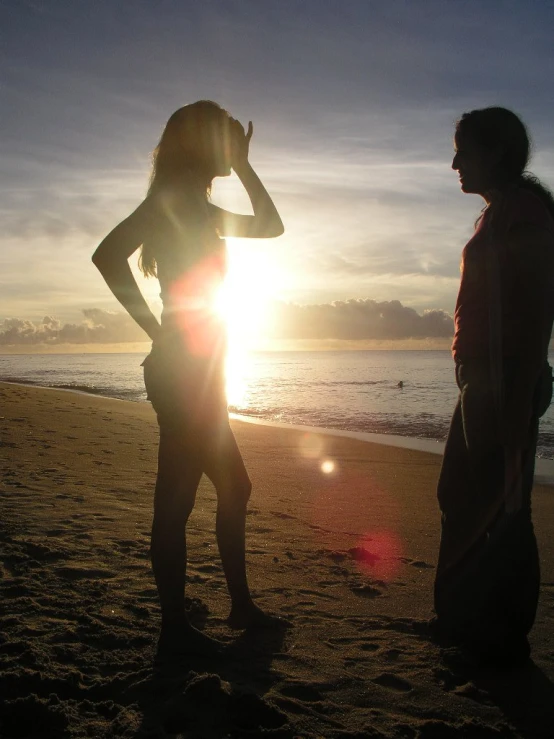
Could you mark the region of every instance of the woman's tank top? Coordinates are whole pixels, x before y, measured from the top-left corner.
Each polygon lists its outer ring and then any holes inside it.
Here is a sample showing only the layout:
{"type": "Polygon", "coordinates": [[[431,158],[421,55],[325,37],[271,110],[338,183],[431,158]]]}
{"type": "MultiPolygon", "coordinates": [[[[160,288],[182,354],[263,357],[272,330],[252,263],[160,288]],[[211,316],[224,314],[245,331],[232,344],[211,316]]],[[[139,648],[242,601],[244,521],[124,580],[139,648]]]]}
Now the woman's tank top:
{"type": "Polygon", "coordinates": [[[223,284],[226,273],[226,242],[218,236],[206,209],[206,219],[194,220],[180,215],[175,199],[163,198],[163,210],[158,197],[157,226],[153,235],[158,278],[160,285],[160,296],[163,304],[162,329],[191,354],[208,357],[225,350],[225,325],[223,317],[218,310],[218,296],[223,284]]]}

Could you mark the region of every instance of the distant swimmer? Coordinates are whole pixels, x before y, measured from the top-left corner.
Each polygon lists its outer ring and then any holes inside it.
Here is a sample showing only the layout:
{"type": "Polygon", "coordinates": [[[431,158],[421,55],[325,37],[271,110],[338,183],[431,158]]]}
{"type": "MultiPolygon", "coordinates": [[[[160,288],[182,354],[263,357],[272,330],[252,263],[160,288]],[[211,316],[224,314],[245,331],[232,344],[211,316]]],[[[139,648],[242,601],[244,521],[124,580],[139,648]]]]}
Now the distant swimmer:
{"type": "Polygon", "coordinates": [[[404,386],[404,384],[402,380],[397,383],[397,388],[402,389],[404,386]]]}

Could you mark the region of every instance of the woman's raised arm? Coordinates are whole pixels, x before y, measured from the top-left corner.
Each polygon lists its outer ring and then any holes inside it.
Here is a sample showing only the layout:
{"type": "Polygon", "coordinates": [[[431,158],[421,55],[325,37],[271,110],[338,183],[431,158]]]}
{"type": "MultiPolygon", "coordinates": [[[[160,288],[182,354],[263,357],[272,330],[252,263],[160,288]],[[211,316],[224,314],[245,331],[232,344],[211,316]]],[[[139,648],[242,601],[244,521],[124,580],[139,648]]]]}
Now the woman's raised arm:
{"type": "Polygon", "coordinates": [[[249,144],[253,133],[253,125],[250,121],[247,134],[239,122],[232,119],[232,166],[249,196],[254,213],[252,216],[236,214],[211,204],[207,205],[220,236],[225,237],[260,238],[271,238],[279,236],[284,232],[284,227],[278,212],[272,200],[264,186],[248,161],[249,144]]]}

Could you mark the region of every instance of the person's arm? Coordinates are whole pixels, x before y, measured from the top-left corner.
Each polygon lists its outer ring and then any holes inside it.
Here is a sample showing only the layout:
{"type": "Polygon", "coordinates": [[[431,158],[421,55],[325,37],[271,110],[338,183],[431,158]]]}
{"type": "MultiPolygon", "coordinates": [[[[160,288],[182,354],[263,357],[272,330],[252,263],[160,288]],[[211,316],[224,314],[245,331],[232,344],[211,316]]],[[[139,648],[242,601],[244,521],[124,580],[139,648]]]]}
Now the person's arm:
{"type": "Polygon", "coordinates": [[[115,227],[98,246],[92,257],[92,261],[99,270],[113,294],[136,322],[146,333],[153,342],[160,337],[160,325],[143,296],[134,277],[128,261],[129,257],[136,251],[143,242],[146,234],[150,233],[152,222],[151,205],[146,199],[131,215],[115,227]]]}
{"type": "Polygon", "coordinates": [[[271,238],[280,236],[284,231],[284,227],[275,205],[264,186],[248,161],[249,143],[254,129],[250,121],[247,135],[238,121],[233,121],[233,135],[235,139],[233,143],[232,166],[244,187],[251,201],[254,215],[250,216],[237,214],[218,207],[210,203],[208,207],[215,226],[222,237],[260,238],[271,238]]]}
{"type": "Polygon", "coordinates": [[[533,395],[547,355],[552,317],[552,304],[554,289],[554,238],[552,233],[544,228],[530,224],[521,224],[511,230],[508,236],[508,256],[512,261],[517,280],[517,301],[523,329],[515,360],[517,381],[511,396],[506,398],[504,415],[505,439],[507,446],[515,448],[525,443],[531,418],[533,395]]]}

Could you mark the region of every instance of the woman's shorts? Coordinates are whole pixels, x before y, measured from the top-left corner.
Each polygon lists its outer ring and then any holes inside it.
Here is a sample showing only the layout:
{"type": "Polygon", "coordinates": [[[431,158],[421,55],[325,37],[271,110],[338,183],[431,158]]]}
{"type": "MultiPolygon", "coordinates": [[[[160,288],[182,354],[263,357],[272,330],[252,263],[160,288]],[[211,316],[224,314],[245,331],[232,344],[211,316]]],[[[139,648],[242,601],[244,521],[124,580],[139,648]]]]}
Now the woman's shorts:
{"type": "Polygon", "coordinates": [[[223,360],[219,358],[197,358],[180,348],[154,347],[143,363],[145,386],[148,400],[152,403],[161,429],[178,432],[197,433],[214,431],[222,425],[228,423],[228,415],[225,385],[223,360]]]}

